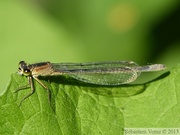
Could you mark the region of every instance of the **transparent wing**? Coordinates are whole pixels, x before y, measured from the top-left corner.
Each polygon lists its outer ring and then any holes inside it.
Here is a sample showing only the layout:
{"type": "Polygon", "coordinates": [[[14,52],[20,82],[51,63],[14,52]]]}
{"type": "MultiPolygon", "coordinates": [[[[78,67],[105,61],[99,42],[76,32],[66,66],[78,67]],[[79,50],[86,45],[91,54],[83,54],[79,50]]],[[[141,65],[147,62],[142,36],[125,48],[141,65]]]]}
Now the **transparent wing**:
{"type": "Polygon", "coordinates": [[[53,63],[53,68],[55,72],[59,72],[59,73],[67,75],[81,81],[94,84],[107,85],[119,85],[129,83],[135,80],[140,73],[140,72],[135,71],[133,67],[137,67],[138,66],[136,63],[129,61],[114,61],[112,62],[108,62],[88,63],[63,63],[57,64],[53,63]]]}

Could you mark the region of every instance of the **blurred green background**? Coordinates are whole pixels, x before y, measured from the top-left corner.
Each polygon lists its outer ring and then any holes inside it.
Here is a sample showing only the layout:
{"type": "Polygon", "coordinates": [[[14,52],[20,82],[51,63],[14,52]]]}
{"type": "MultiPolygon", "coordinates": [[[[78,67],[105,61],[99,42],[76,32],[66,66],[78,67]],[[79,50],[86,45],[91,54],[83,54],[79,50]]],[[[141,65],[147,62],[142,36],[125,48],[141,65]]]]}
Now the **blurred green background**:
{"type": "Polygon", "coordinates": [[[32,63],[43,61],[60,62],[89,62],[115,60],[131,60],[136,62],[140,65],[145,65],[151,63],[161,63],[166,64],[169,69],[178,63],[180,59],[180,0],[96,0],[26,0],[22,0],[18,1],[10,0],[0,0],[0,54],[1,64],[0,87],[0,92],[4,91],[12,73],[17,71],[18,62],[22,60],[32,63]]]}

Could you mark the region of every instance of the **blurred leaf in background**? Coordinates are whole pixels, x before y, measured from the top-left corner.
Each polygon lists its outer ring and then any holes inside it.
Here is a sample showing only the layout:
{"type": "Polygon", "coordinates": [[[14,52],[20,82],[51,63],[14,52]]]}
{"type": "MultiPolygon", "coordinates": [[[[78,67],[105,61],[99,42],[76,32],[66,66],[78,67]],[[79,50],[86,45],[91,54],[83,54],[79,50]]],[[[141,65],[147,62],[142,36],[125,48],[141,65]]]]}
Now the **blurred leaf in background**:
{"type": "Polygon", "coordinates": [[[29,0],[24,1],[2,0],[0,3],[0,14],[1,18],[0,25],[0,48],[1,68],[0,89],[2,92],[7,83],[11,73],[16,73],[17,65],[20,60],[25,60],[31,63],[42,61],[63,62],[105,61],[108,60],[132,60],[142,65],[149,63],[163,63],[170,67],[176,64],[180,58],[180,53],[178,52],[180,43],[179,41],[180,23],[180,2],[177,0],[160,0],[156,1],[148,0],[140,0],[136,1],[128,0],[106,0],[102,1],[92,0],[87,1],[81,0],[56,1],[56,0],[35,1],[29,0]]]}

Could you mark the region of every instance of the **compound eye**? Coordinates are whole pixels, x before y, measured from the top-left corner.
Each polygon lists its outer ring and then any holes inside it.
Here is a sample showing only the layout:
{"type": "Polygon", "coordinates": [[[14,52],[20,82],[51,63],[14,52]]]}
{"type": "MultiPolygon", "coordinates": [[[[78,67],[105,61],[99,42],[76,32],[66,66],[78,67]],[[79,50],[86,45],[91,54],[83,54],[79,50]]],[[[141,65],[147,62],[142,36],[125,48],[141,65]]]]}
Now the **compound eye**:
{"type": "Polygon", "coordinates": [[[19,64],[18,73],[21,75],[30,76],[31,75],[31,71],[28,66],[24,61],[20,61],[19,64]]]}
{"type": "Polygon", "coordinates": [[[24,69],[23,75],[24,74],[25,76],[29,76],[31,73],[29,69],[24,69]]]}
{"type": "Polygon", "coordinates": [[[28,69],[24,69],[25,74],[26,73],[30,73],[30,70],[28,69]]]}

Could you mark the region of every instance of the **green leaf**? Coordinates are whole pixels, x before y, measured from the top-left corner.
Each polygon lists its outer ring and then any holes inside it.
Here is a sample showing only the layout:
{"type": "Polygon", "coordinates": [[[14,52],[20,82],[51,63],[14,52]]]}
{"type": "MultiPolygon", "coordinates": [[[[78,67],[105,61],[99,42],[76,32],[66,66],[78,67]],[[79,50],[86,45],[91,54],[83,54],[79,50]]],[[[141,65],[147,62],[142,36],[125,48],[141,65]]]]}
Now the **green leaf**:
{"type": "Polygon", "coordinates": [[[47,92],[42,86],[35,82],[35,86],[36,90],[34,94],[24,101],[19,108],[18,105],[23,97],[28,94],[31,90],[27,89],[14,93],[15,90],[21,86],[27,84],[27,78],[14,74],[11,76],[11,80],[5,92],[0,97],[0,134],[51,134],[58,135],[62,134],[69,135],[85,134],[116,135],[123,134],[123,129],[128,127],[131,128],[148,128],[153,127],[157,128],[164,127],[180,127],[180,103],[180,65],[179,65],[157,79],[151,82],[139,85],[127,85],[112,87],[92,85],[80,82],[71,78],[58,76],[59,77],[40,78],[48,87],[51,91],[52,102],[49,104],[47,92]]]}

